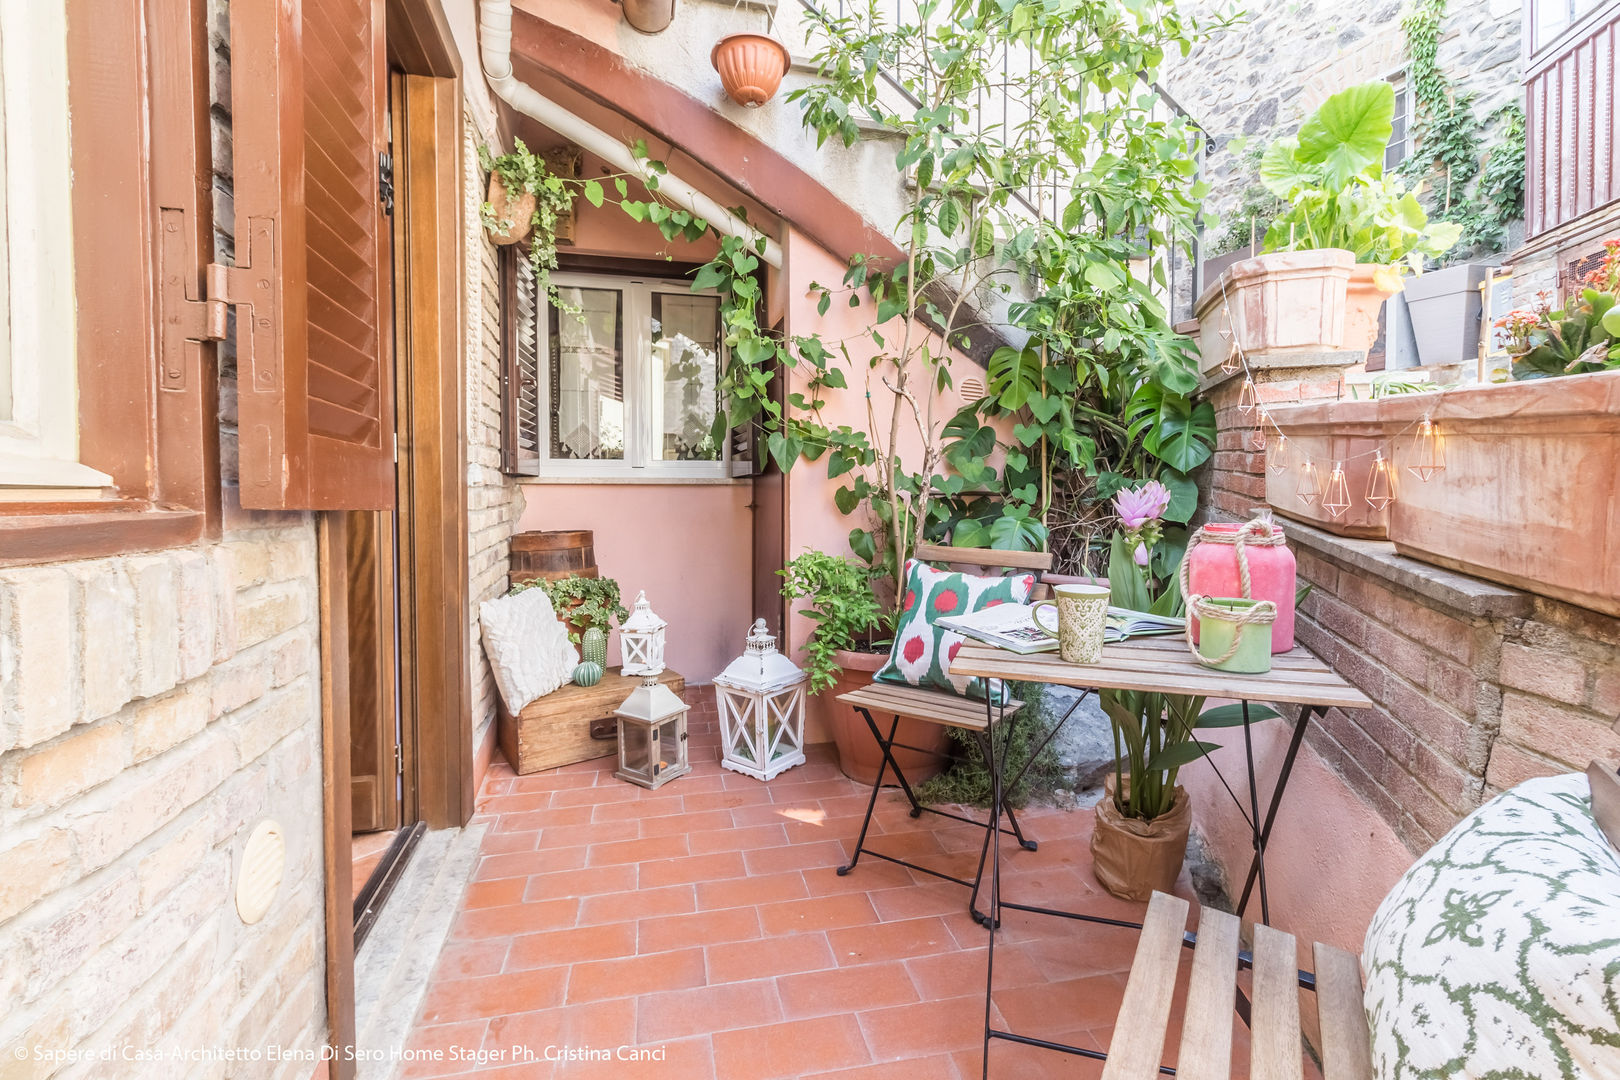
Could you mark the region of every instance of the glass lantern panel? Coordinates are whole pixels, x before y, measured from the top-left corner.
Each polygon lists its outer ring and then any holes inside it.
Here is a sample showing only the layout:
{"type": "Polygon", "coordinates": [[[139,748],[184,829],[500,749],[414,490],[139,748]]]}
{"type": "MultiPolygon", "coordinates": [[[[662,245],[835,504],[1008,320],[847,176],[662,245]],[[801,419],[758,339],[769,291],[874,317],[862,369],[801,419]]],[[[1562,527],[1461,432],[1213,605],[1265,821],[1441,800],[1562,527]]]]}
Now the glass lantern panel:
{"type": "Polygon", "coordinates": [[[620,764],[624,771],[648,778],[652,777],[652,742],[650,730],[645,726],[621,720],[619,726],[620,752],[620,764]]]}
{"type": "Polygon", "coordinates": [[[679,721],[671,721],[660,726],[658,744],[658,766],[660,772],[685,763],[685,725],[679,721]]]}

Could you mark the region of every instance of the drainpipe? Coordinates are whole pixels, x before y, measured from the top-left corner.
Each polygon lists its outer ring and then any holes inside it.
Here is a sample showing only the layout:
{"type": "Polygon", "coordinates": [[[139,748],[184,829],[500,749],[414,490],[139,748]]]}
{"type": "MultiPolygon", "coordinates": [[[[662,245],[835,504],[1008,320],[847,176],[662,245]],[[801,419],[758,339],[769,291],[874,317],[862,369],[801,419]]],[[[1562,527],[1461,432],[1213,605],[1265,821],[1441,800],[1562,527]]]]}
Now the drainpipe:
{"type": "MultiPolygon", "coordinates": [[[[480,0],[480,50],[485,75],[495,94],[519,112],[538,121],[576,145],[604,159],[611,167],[646,180],[644,169],[627,145],[560,106],[514,76],[511,60],[511,26],[513,14],[511,0],[480,0]]],[[[657,191],[722,231],[752,243],[763,234],[711,198],[670,172],[657,176],[657,191]]],[[[765,235],[764,261],[780,270],[783,252],[775,239],[765,235]]]]}

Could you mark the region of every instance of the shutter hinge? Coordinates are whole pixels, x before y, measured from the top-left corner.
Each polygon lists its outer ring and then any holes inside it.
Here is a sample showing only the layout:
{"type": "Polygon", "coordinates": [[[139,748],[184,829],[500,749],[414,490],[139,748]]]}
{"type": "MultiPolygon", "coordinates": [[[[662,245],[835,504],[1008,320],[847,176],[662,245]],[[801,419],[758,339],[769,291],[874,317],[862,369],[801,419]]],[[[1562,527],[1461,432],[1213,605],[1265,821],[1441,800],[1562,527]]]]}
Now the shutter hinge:
{"type": "Polygon", "coordinates": [[[396,771],[396,776],[403,776],[403,761],[402,748],[396,740],[394,747],[394,760],[396,771]]]}
{"type": "Polygon", "coordinates": [[[386,215],[392,216],[394,208],[394,170],[392,153],[385,150],[380,152],[378,156],[379,166],[379,197],[386,215]]]}
{"type": "Polygon", "coordinates": [[[186,212],[178,208],[162,208],[160,218],[160,285],[161,385],[164,389],[185,390],[187,382],[187,344],[224,340],[228,332],[228,308],[239,305],[252,330],[237,341],[238,370],[254,370],[256,389],[273,389],[280,381],[274,368],[273,327],[254,325],[252,307],[272,305],[275,300],[273,223],[253,218],[238,239],[237,253],[242,262],[234,267],[211,261],[204,265],[200,296],[194,296],[198,281],[186,240],[186,212]],[[256,366],[253,359],[262,352],[264,357],[256,366]]]}

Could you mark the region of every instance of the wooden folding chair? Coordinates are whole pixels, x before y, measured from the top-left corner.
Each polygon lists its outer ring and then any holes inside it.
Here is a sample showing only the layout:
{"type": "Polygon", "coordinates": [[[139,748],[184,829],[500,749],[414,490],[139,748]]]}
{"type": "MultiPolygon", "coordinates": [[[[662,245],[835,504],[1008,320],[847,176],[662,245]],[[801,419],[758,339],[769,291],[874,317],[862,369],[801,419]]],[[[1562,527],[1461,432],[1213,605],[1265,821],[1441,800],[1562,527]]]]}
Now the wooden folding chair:
{"type": "MultiPolygon", "coordinates": [[[[986,761],[992,760],[988,747],[992,726],[984,703],[946,692],[875,681],[859,690],[840,695],[838,700],[853,707],[864,718],[883,755],[854,851],[848,864],[837,868],[840,876],[850,873],[864,853],[971,889],[969,910],[982,923],[986,917],[976,907],[990,836],[990,823],[921,804],[892,752],[897,748],[929,753],[924,749],[895,741],[901,719],[910,719],[974,733],[986,761]],[[890,770],[911,805],[910,816],[916,818],[926,812],[984,828],[985,840],[975,876],[971,881],[870,849],[865,842],[879,793],[890,770]],[[875,716],[888,717],[887,734],[875,716]]],[[[927,563],[943,563],[952,567],[992,568],[1034,572],[1037,582],[1032,600],[1044,598],[1052,557],[1047,553],[924,545],[918,548],[914,557],[927,563]]],[[[1023,849],[1035,851],[1038,843],[1025,837],[1010,806],[1006,810],[1011,830],[1000,828],[1001,834],[1014,836],[1023,849]]],[[[1005,699],[993,712],[993,725],[998,727],[1022,708],[1023,702],[1005,699]]],[[[1082,580],[1064,577],[1058,581],[1082,580]]]]}

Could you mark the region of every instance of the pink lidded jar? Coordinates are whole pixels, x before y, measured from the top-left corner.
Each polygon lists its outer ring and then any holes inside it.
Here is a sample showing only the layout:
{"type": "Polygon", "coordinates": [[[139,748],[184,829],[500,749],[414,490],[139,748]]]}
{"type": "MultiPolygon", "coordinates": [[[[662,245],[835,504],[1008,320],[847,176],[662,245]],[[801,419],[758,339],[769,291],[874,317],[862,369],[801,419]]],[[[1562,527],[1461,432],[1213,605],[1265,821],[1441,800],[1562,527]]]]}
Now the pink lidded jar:
{"type": "MultiPolygon", "coordinates": [[[[1189,595],[1269,600],[1276,604],[1277,616],[1272,625],[1272,654],[1286,652],[1294,647],[1296,560],[1286,545],[1282,528],[1270,521],[1269,515],[1261,515],[1247,523],[1213,523],[1202,526],[1193,537],[1186,556],[1187,564],[1184,591],[1189,595]],[[1247,558],[1251,591],[1243,591],[1238,559],[1240,535],[1242,554],[1247,558]]],[[[1197,620],[1193,621],[1193,641],[1198,641],[1197,620]]]]}

